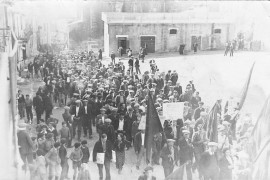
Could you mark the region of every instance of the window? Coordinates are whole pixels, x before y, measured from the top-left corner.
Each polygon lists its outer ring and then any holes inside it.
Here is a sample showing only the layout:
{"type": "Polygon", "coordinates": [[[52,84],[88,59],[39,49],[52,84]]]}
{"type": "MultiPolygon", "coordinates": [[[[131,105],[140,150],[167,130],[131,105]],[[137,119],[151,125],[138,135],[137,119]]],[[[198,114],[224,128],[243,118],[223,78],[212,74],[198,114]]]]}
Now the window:
{"type": "Polygon", "coordinates": [[[177,34],[177,29],[170,29],[170,34],[177,34]]]}
{"type": "Polygon", "coordinates": [[[216,29],[215,28],[214,33],[219,33],[220,34],[221,33],[221,29],[216,29]]]}

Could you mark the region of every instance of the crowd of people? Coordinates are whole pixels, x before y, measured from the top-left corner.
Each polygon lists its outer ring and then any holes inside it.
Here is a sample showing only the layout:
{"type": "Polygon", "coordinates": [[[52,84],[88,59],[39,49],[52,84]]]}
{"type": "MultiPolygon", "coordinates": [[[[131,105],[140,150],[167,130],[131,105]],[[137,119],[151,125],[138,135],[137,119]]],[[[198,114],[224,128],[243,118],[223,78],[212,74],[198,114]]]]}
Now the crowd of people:
{"type": "Polygon", "coordinates": [[[112,62],[106,67],[100,57],[97,58],[87,52],[76,53],[54,55],[46,54],[37,56],[31,64],[31,77],[44,81],[44,85],[39,88],[32,100],[27,93],[26,99],[19,89],[17,97],[19,114],[21,118],[25,118],[25,122],[19,124],[18,139],[21,157],[24,163],[23,169],[29,167],[32,179],[67,179],[69,170],[68,160],[72,160],[72,167],[74,171],[73,179],[84,180],[90,179],[90,172],[87,164],[91,161],[98,163],[99,179],[103,179],[103,165],[105,169],[105,180],[111,180],[110,169],[111,161],[114,159],[120,177],[126,159],[125,151],[133,149],[136,156],[136,167],[139,171],[145,158],[145,126],[141,125],[142,119],[146,118],[148,101],[151,96],[159,116],[163,117],[163,103],[184,102],[184,113],[183,118],[175,119],[165,119],[163,126],[163,132],[154,135],[152,146],[152,160],[145,169],[144,174],[138,178],[141,180],[156,179],[153,175],[153,166],[162,165],[166,179],[173,175],[174,171],[178,171],[178,179],[183,179],[185,170],[188,180],[194,179],[194,174],[197,173],[200,179],[210,180],[248,180],[250,176],[251,164],[251,157],[249,137],[252,129],[251,120],[247,120],[242,124],[237,126],[236,119],[234,115],[239,110],[235,106],[232,114],[222,112],[221,99],[216,101],[218,116],[218,143],[210,140],[207,132],[209,118],[207,109],[192,80],[183,88],[178,81],[178,72],[170,70],[166,73],[160,72],[154,60],[150,61],[150,70],[140,73],[139,58],[129,57],[128,63],[129,67],[125,67],[123,62],[115,62],[115,55],[111,56],[112,62]],[[31,137],[26,129],[27,125],[33,123],[32,107],[36,115],[36,136],[31,137]],[[54,117],[53,112],[54,107],[64,108],[63,119],[60,121],[54,117]],[[99,138],[93,147],[88,147],[87,143],[92,140],[96,132],[99,138]],[[72,153],[67,157],[67,148],[73,148],[72,153]],[[91,160],[89,148],[94,149],[91,160]],[[58,122],[62,122],[62,128],[58,128],[58,122]],[[26,109],[27,118],[24,117],[26,109]]]}

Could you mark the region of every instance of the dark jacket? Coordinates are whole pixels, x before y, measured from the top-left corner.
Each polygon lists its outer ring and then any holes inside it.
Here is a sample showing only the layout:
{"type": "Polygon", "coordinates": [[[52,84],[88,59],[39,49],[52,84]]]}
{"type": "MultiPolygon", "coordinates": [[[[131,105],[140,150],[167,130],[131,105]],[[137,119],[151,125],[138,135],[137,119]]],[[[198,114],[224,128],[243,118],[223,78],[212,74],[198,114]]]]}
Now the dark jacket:
{"type": "Polygon", "coordinates": [[[33,100],[33,106],[37,113],[41,113],[41,115],[44,111],[44,104],[41,96],[38,95],[34,97],[33,100]]]}
{"type": "Polygon", "coordinates": [[[44,106],[46,111],[52,111],[53,107],[53,105],[50,98],[48,96],[44,96],[43,100],[44,106]]]}
{"type": "Polygon", "coordinates": [[[82,153],[83,153],[83,157],[81,161],[83,163],[88,163],[89,161],[90,156],[89,149],[88,147],[81,147],[82,153]]]}
{"type": "Polygon", "coordinates": [[[208,151],[207,151],[203,153],[199,162],[199,168],[201,169],[202,175],[211,176],[209,175],[219,174],[219,170],[217,156],[216,154],[212,155],[210,155],[208,151]]]}
{"type": "Polygon", "coordinates": [[[127,140],[131,141],[132,139],[131,140],[132,134],[132,125],[135,120],[136,122],[137,117],[136,119],[136,115],[133,114],[133,112],[131,118],[128,113],[124,118],[124,130],[126,134],[127,138],[127,140]]]}
{"type": "Polygon", "coordinates": [[[78,116],[77,116],[76,115],[76,110],[76,106],[72,106],[70,110],[70,114],[73,115],[75,115],[77,117],[81,117],[80,118],[83,116],[84,112],[84,107],[80,106],[79,109],[78,116]]]}
{"type": "Polygon", "coordinates": [[[107,136],[108,141],[109,141],[113,144],[115,140],[115,133],[113,125],[103,124],[101,127],[101,134],[105,133],[107,136]]]}
{"type": "Polygon", "coordinates": [[[195,109],[194,114],[194,119],[196,120],[200,118],[200,113],[206,110],[203,108],[198,107],[198,108],[195,109]]]}
{"type": "Polygon", "coordinates": [[[59,156],[61,160],[61,164],[63,167],[64,163],[68,162],[67,161],[67,150],[66,149],[62,144],[59,149],[59,156]]]}
{"type": "MultiPolygon", "coordinates": [[[[101,140],[100,140],[96,142],[93,150],[93,162],[96,162],[97,158],[97,153],[104,153],[104,150],[103,149],[101,140]]],[[[106,149],[105,156],[105,160],[109,160],[109,162],[112,158],[112,147],[113,149],[111,142],[107,140],[106,143],[106,149]]]]}
{"type": "Polygon", "coordinates": [[[114,147],[113,147],[116,152],[125,152],[125,147],[129,147],[131,144],[132,143],[126,140],[122,140],[119,144],[119,142],[117,139],[114,143],[114,147]]]}
{"type": "Polygon", "coordinates": [[[113,114],[111,114],[107,117],[110,119],[111,119],[112,123],[113,126],[115,131],[118,129],[119,125],[119,117],[117,113],[115,117],[113,114]]]}
{"type": "MultiPolygon", "coordinates": [[[[116,106],[118,107],[120,104],[120,95],[117,95],[116,98],[116,106]]],[[[126,97],[124,96],[123,95],[124,103],[126,103],[126,97]]]]}
{"type": "Polygon", "coordinates": [[[193,158],[193,148],[191,142],[190,138],[189,140],[188,138],[188,143],[183,137],[179,142],[180,152],[179,150],[179,155],[180,163],[181,165],[185,163],[190,160],[191,162],[193,158]]]}
{"type": "Polygon", "coordinates": [[[230,164],[226,157],[225,156],[219,161],[220,175],[219,179],[222,180],[232,180],[232,169],[231,169],[227,166],[230,166],[230,164]]]}
{"type": "Polygon", "coordinates": [[[134,148],[135,152],[140,152],[142,145],[141,147],[142,143],[141,132],[139,132],[135,135],[134,140],[134,148]]]}
{"type": "Polygon", "coordinates": [[[94,101],[90,100],[89,99],[87,106],[87,113],[88,113],[90,117],[94,117],[95,115],[96,109],[94,101]]]}
{"type": "Polygon", "coordinates": [[[166,167],[170,167],[174,166],[175,162],[179,161],[178,160],[178,151],[176,146],[172,147],[174,148],[174,159],[172,159],[168,157],[171,153],[169,148],[167,145],[163,147],[161,151],[162,165],[162,166],[166,167]]]}
{"type": "Polygon", "coordinates": [[[32,149],[33,147],[33,143],[29,135],[26,131],[27,130],[20,130],[17,134],[18,139],[18,143],[21,155],[22,154],[31,154],[33,153],[32,149]]]}

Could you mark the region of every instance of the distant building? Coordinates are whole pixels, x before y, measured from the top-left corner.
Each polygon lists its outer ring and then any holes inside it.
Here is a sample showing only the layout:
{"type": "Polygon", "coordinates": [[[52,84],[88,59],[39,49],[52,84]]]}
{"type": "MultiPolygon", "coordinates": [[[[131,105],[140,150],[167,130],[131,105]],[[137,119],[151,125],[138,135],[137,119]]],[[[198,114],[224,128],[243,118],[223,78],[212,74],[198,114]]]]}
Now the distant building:
{"type": "Polygon", "coordinates": [[[233,38],[234,25],[230,18],[226,18],[217,13],[203,13],[197,12],[195,13],[186,11],[182,13],[121,13],[107,12],[102,14],[102,19],[104,22],[104,49],[106,54],[112,51],[116,51],[121,45],[124,49],[131,48],[135,54],[138,51],[140,47],[145,47],[149,53],[160,52],[169,52],[178,51],[180,44],[185,44],[185,50],[193,50],[193,45],[196,41],[199,50],[218,49],[224,49],[225,43],[233,38]]]}

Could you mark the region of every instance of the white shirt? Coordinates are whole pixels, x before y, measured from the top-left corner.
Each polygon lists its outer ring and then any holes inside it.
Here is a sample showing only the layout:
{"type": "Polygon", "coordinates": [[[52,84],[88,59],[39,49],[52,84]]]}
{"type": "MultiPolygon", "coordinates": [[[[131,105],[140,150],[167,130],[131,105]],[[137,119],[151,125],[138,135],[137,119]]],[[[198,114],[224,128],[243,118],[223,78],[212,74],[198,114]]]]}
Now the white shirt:
{"type": "Polygon", "coordinates": [[[104,123],[104,116],[102,116],[102,123],[104,123]]]}
{"type": "Polygon", "coordinates": [[[118,130],[121,131],[123,130],[124,122],[124,118],[123,120],[119,120],[119,125],[118,130]]]}
{"type": "Polygon", "coordinates": [[[79,111],[79,107],[76,106],[76,116],[78,116],[79,111]]]}
{"type": "Polygon", "coordinates": [[[146,133],[141,133],[142,142],[142,146],[144,146],[145,134],[146,133]]]}
{"type": "Polygon", "coordinates": [[[85,114],[87,114],[87,106],[85,106],[85,114]]]}

